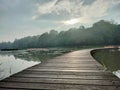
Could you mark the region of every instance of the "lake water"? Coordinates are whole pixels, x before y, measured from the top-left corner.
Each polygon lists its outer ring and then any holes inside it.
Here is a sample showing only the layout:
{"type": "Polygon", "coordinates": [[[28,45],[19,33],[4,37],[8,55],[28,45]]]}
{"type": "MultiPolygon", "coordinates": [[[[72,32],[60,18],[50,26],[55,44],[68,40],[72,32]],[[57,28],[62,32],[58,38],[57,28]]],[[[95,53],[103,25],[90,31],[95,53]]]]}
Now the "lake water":
{"type": "Polygon", "coordinates": [[[21,71],[21,70],[25,69],[29,67],[37,64],[40,63],[40,62],[35,61],[37,62],[33,61],[27,61],[23,59],[18,59],[17,57],[17,59],[12,55],[3,55],[5,56],[0,55],[0,80],[1,80],[5,78],[10,76],[11,75],[21,71]]]}
{"type": "Polygon", "coordinates": [[[58,56],[71,51],[72,49],[56,48],[53,48],[49,49],[32,49],[26,50],[10,51],[0,51],[0,80],[1,80],[14,74],[23,70],[27,68],[43,62],[48,59],[58,56]]]}
{"type": "Polygon", "coordinates": [[[120,49],[118,48],[113,48],[109,49],[104,49],[93,51],[93,56],[98,62],[102,64],[105,70],[109,70],[118,77],[120,78],[120,49]]]}

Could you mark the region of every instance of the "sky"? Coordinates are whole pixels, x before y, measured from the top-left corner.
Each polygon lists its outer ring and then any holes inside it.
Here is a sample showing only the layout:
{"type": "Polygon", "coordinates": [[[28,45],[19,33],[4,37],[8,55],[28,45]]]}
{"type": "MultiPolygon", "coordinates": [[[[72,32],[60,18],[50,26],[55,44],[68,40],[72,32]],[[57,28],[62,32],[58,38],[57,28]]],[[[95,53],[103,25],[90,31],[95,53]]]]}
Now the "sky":
{"type": "Polygon", "coordinates": [[[0,42],[7,41],[13,41],[16,39],[17,39],[28,36],[39,35],[45,32],[48,32],[53,29],[59,31],[67,30],[68,29],[74,27],[78,27],[82,25],[83,25],[86,27],[88,27],[92,25],[93,23],[103,19],[106,20],[110,21],[113,20],[117,23],[120,24],[120,0],[0,0],[0,42]]]}

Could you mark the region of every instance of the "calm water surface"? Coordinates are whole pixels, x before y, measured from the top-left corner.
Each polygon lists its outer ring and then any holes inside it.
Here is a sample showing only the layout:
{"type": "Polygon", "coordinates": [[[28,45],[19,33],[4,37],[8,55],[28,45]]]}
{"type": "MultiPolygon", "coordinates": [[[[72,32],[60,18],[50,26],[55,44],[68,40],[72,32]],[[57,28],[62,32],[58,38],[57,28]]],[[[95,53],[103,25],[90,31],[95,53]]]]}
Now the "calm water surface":
{"type": "Polygon", "coordinates": [[[0,80],[1,80],[14,74],[23,70],[27,68],[43,62],[48,59],[58,56],[71,51],[71,49],[66,49],[55,48],[51,49],[31,49],[27,50],[11,51],[0,51],[0,80]]]}
{"type": "Polygon", "coordinates": [[[93,53],[93,57],[100,63],[102,64],[105,70],[109,70],[118,77],[120,78],[120,49],[116,48],[112,48],[110,49],[104,49],[98,50],[93,53]]]}
{"type": "Polygon", "coordinates": [[[29,67],[37,64],[41,62],[33,61],[27,61],[23,59],[15,58],[14,55],[8,55],[10,56],[6,55],[3,55],[5,56],[0,55],[0,80],[4,79],[4,78],[8,77],[13,74],[18,72],[29,67]]]}

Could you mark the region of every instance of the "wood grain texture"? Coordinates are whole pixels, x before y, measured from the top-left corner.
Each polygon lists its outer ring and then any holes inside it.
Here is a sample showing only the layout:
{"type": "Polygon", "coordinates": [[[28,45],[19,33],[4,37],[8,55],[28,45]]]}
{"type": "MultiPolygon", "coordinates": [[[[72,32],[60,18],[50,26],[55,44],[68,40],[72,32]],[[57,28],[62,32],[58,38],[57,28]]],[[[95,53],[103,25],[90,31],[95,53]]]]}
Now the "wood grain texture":
{"type": "Polygon", "coordinates": [[[52,90],[120,90],[120,79],[118,78],[109,71],[104,70],[104,68],[95,60],[94,60],[90,54],[91,49],[87,49],[85,50],[80,50],[68,53],[61,56],[55,57],[57,58],[51,59],[46,61],[41,64],[31,67],[10,77],[5,79],[0,82],[0,90],[24,90],[28,89],[31,90],[36,89],[41,90],[45,89],[52,90]]]}

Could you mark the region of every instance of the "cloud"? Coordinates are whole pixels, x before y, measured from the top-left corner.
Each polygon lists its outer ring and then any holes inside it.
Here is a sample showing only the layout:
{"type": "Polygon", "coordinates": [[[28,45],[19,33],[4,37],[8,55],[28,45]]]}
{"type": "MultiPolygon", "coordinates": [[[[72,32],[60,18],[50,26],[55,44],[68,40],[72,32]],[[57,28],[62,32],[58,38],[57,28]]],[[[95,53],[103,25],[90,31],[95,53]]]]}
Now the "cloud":
{"type": "Polygon", "coordinates": [[[100,19],[108,15],[108,12],[107,12],[111,6],[115,5],[120,2],[120,0],[89,0],[91,1],[87,0],[53,0],[49,1],[43,4],[38,4],[37,7],[36,14],[31,18],[35,20],[36,19],[40,19],[38,18],[44,15],[50,14],[59,15],[59,16],[63,15],[67,17],[68,17],[70,18],[66,18],[66,22],[69,19],[77,18],[82,19],[80,23],[90,23],[90,21],[92,21],[100,19]]]}
{"type": "MultiPolygon", "coordinates": [[[[75,16],[75,13],[77,16],[76,12],[77,11],[73,9],[76,9],[75,5],[77,2],[76,3],[77,0],[75,2],[72,0],[73,1],[69,0],[54,0],[47,2],[43,4],[38,4],[37,9],[36,15],[32,17],[37,17],[33,19],[35,19],[39,18],[39,16],[47,14],[53,14],[53,13],[57,15],[64,14],[66,14],[72,16],[72,12],[75,16]]],[[[81,4],[83,3],[78,3],[81,4]]]]}
{"type": "Polygon", "coordinates": [[[33,18],[31,19],[36,20],[39,16],[38,15],[35,15],[31,17],[33,18]]]}
{"type": "Polygon", "coordinates": [[[107,11],[109,7],[111,2],[110,2],[106,0],[107,1],[103,0],[98,0],[96,1],[91,5],[84,6],[81,8],[82,16],[93,18],[98,18],[106,15],[107,13],[107,11]]]}
{"type": "Polygon", "coordinates": [[[78,18],[73,18],[69,20],[64,20],[60,22],[66,25],[73,25],[79,23],[83,22],[81,23],[84,24],[85,24],[89,22],[90,23],[91,22],[90,18],[85,17],[82,17],[78,18]]]}

